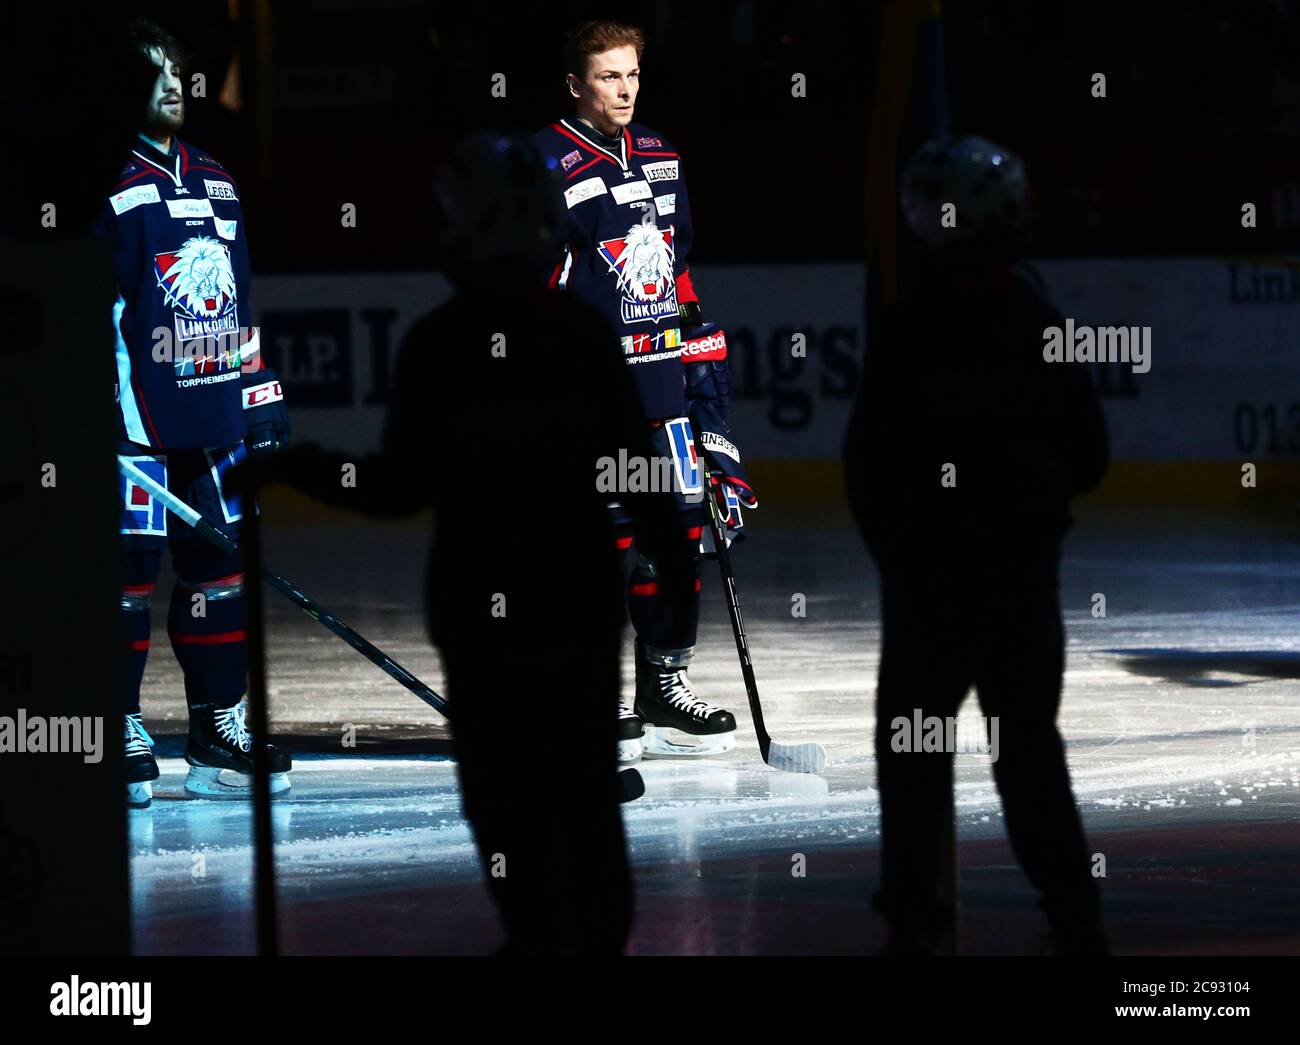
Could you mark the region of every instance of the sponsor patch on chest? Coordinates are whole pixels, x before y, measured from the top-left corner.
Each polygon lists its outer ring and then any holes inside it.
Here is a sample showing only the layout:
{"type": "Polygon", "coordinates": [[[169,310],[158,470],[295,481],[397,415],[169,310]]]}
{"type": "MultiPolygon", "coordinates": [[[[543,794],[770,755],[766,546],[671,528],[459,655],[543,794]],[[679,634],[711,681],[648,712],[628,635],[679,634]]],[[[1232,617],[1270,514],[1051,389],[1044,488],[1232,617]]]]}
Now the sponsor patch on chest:
{"type": "Polygon", "coordinates": [[[652,193],[646,181],[636,181],[613,186],[609,191],[616,204],[623,205],[652,198],[652,193]]]}
{"type": "Polygon", "coordinates": [[[210,201],[206,199],[181,199],[166,201],[171,217],[180,219],[212,217],[214,213],[210,201]]]}
{"type": "Polygon", "coordinates": [[[209,198],[238,201],[238,197],[235,192],[233,184],[226,181],[204,179],[207,194],[209,198]]]}
{"type": "Polygon", "coordinates": [[[677,159],[644,164],[642,168],[643,175],[648,182],[653,182],[678,179],[679,173],[679,161],[677,159]]]}
{"type": "Polygon", "coordinates": [[[606,193],[607,189],[604,182],[598,177],[593,177],[579,182],[565,190],[564,197],[569,209],[587,200],[606,193]]]}
{"type": "Polygon", "coordinates": [[[115,214],[120,215],[140,205],[162,202],[157,186],[153,184],[148,184],[128,188],[110,197],[110,202],[115,214]]]}

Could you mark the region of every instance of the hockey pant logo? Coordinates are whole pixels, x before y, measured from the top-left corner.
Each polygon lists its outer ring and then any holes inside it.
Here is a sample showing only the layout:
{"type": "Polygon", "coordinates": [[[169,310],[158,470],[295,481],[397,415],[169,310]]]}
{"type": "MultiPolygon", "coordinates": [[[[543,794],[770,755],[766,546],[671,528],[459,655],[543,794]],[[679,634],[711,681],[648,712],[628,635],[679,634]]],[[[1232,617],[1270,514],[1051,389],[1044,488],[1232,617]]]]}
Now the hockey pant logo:
{"type": "MultiPolygon", "coordinates": [[[[131,482],[118,471],[119,492],[122,498],[123,510],[120,532],[126,534],[166,537],[166,512],[162,503],[157,501],[145,490],[131,482]]],[[[165,488],[167,484],[167,466],[164,458],[149,456],[136,456],[127,458],[133,465],[165,488]]]]}
{"type": "Polygon", "coordinates": [[[247,450],[243,442],[222,450],[205,450],[204,453],[207,460],[216,496],[216,502],[222,513],[222,521],[228,524],[240,521],[243,515],[241,495],[228,493],[224,488],[223,479],[230,469],[247,457],[247,450]]]}
{"type": "Polygon", "coordinates": [[[678,488],[688,501],[698,502],[703,489],[702,475],[692,429],[688,418],[680,417],[664,422],[664,429],[667,436],[678,488]]]}

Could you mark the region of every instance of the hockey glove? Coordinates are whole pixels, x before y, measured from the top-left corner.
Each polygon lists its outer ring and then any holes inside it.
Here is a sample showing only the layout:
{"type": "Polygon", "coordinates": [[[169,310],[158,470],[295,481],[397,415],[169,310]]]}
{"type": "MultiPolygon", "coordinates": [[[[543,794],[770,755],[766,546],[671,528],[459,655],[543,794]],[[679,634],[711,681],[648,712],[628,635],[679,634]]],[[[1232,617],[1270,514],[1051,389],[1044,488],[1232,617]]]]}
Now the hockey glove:
{"type": "Polygon", "coordinates": [[[726,428],[710,417],[716,418],[712,407],[707,404],[696,404],[693,414],[693,422],[697,432],[697,444],[703,455],[709,476],[709,492],[717,504],[729,539],[738,539],[742,525],[741,508],[755,509],[759,503],[745,473],[738,448],[717,430],[726,428]]]}
{"type": "Polygon", "coordinates": [[[246,431],[245,444],[251,456],[273,453],[287,446],[290,438],[290,424],[281,386],[274,370],[264,367],[256,371],[242,373],[242,393],[246,431]]]}
{"type": "Polygon", "coordinates": [[[728,528],[737,530],[741,527],[740,507],[757,508],[758,501],[742,464],[740,452],[730,437],[729,412],[731,389],[725,333],[714,324],[704,324],[691,331],[684,341],[682,355],[685,371],[686,390],[693,430],[711,477],[711,490],[728,528]]]}

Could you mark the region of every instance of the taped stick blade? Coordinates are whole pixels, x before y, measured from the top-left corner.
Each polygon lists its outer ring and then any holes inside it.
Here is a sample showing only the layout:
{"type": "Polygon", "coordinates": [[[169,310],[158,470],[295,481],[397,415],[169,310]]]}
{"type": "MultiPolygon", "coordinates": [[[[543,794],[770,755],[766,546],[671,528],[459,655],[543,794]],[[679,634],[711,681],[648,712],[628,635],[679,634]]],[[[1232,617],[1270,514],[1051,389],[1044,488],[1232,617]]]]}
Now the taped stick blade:
{"type": "Polygon", "coordinates": [[[772,741],[768,751],[767,764],[773,768],[793,773],[821,773],[826,762],[826,752],[822,745],[815,742],[810,742],[799,744],[786,744],[772,741]]]}

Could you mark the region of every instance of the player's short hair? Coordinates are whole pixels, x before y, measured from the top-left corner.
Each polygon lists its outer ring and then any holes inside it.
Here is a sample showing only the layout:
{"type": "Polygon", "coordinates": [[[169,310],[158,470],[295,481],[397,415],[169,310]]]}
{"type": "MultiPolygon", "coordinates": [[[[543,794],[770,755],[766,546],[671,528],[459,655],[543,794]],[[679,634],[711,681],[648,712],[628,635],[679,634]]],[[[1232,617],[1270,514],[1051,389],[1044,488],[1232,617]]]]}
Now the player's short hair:
{"type": "Polygon", "coordinates": [[[582,23],[567,32],[564,48],[565,71],[584,78],[590,57],[618,47],[634,46],[639,61],[645,48],[645,36],[639,28],[612,20],[598,20],[582,23]]]}
{"type": "Polygon", "coordinates": [[[184,70],[189,64],[190,56],[177,37],[167,30],[155,23],[143,18],[134,18],[129,21],[127,28],[128,41],[134,53],[146,63],[152,64],[152,52],[159,49],[166,58],[184,70]]]}

